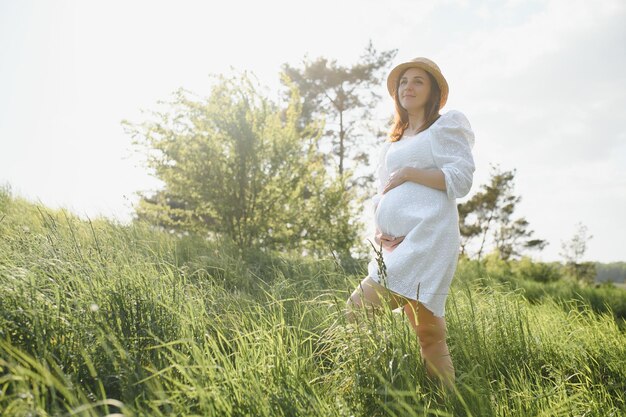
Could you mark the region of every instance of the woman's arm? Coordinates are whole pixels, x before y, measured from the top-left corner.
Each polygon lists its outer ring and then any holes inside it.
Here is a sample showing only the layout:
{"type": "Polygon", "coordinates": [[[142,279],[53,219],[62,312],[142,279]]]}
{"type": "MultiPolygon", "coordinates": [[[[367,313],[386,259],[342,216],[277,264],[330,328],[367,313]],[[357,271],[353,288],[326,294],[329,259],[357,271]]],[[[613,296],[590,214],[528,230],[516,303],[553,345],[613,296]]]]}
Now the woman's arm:
{"type": "Polygon", "coordinates": [[[440,122],[434,124],[431,136],[431,149],[435,167],[441,169],[444,175],[446,193],[450,199],[462,198],[468,194],[472,187],[475,165],[472,150],[475,140],[474,133],[466,116],[458,110],[450,110],[442,116],[440,122]]]}
{"type": "Polygon", "coordinates": [[[440,169],[420,169],[412,167],[403,167],[400,173],[401,178],[405,181],[410,181],[422,184],[439,190],[446,191],[446,186],[444,172],[440,169]]]}

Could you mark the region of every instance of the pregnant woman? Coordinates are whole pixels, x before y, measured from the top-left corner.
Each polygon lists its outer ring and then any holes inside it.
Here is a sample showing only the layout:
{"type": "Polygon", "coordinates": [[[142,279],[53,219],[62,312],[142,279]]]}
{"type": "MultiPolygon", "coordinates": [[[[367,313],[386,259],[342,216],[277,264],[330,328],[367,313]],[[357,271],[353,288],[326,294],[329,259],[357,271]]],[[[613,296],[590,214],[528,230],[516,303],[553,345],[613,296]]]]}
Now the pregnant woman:
{"type": "Polygon", "coordinates": [[[395,119],[389,137],[380,147],[377,170],[378,192],[373,198],[376,233],[375,242],[382,247],[382,257],[386,271],[386,280],[380,279],[378,262],[375,257],[368,265],[368,274],[354,291],[347,301],[347,316],[351,321],[355,321],[354,307],[364,307],[376,309],[386,302],[394,309],[402,306],[419,340],[421,355],[425,363],[428,374],[437,378],[449,389],[454,385],[455,373],[446,340],[445,303],[457,265],[460,248],[459,218],[456,200],[468,194],[472,186],[475,167],[473,156],[474,135],[469,122],[463,113],[457,110],[450,110],[440,116],[439,111],[445,104],[448,94],[448,85],[438,66],[427,58],[420,57],[396,66],[388,75],[387,88],[395,103],[395,119]]]}

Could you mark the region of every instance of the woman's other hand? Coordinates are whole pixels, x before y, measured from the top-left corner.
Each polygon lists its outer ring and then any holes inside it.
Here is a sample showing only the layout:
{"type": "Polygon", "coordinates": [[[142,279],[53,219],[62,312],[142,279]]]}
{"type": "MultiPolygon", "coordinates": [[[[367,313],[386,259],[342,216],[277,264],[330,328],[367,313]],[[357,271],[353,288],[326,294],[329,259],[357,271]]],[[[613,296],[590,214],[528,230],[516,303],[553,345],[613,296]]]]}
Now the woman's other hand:
{"type": "Polygon", "coordinates": [[[410,177],[412,169],[411,167],[404,167],[392,172],[389,176],[388,180],[383,189],[382,194],[383,194],[407,181],[410,177]]]}
{"type": "Polygon", "coordinates": [[[375,239],[376,245],[382,245],[386,250],[391,251],[395,249],[403,240],[405,236],[397,237],[392,236],[383,234],[379,229],[376,229],[375,239]]]}

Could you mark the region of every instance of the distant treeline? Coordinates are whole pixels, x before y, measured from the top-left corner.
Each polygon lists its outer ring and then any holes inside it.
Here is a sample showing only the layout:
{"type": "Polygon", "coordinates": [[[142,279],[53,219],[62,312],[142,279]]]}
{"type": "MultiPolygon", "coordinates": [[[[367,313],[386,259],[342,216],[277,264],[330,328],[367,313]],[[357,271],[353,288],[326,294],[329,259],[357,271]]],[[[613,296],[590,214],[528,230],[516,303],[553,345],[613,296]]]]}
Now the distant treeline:
{"type": "Polygon", "coordinates": [[[597,273],[596,280],[598,282],[606,282],[610,281],[618,283],[622,283],[626,282],[626,262],[620,262],[604,263],[596,262],[596,269],[597,273]]]}

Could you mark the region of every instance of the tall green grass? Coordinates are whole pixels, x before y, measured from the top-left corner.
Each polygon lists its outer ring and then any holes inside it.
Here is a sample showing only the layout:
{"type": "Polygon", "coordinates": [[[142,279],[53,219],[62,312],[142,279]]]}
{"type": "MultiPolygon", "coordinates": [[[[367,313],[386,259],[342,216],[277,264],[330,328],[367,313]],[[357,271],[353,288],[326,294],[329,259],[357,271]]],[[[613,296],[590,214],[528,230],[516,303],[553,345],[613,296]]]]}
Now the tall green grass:
{"type": "Polygon", "coordinates": [[[587,304],[545,297],[531,303],[523,292],[492,281],[487,287],[470,262],[462,261],[446,307],[450,348],[457,374],[457,391],[446,396],[427,375],[420,359],[418,341],[405,316],[387,310],[370,321],[361,315],[361,325],[346,325],[343,313],[345,299],[366,273],[350,275],[332,259],[316,261],[286,254],[248,253],[243,259],[228,240],[209,241],[195,236],[179,237],[155,231],[140,223],[128,227],[102,218],[84,222],[63,210],[53,211],[16,198],[0,200],[0,415],[27,415],[242,416],[615,416],[626,414],[626,337],[610,314],[596,314],[587,304]]]}

